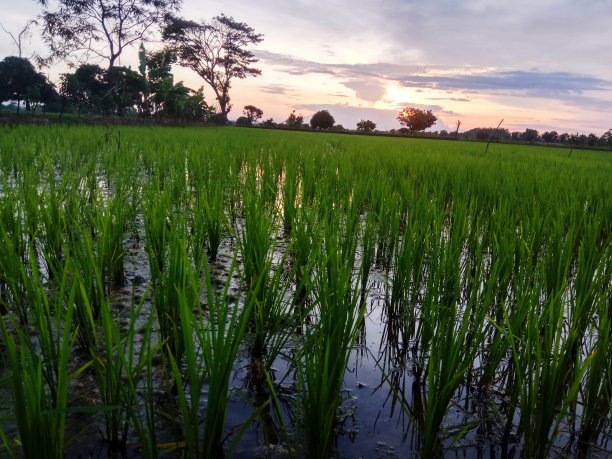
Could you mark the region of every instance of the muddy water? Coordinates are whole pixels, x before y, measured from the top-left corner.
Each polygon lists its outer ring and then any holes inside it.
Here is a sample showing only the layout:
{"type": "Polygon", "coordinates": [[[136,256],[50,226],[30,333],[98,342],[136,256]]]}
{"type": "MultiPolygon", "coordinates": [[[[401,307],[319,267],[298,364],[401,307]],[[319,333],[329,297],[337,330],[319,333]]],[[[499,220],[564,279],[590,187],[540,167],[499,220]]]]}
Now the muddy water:
{"type": "MultiPolygon", "coordinates": [[[[415,374],[418,361],[414,343],[402,335],[399,319],[387,312],[387,274],[375,267],[370,274],[364,327],[358,342],[352,351],[345,378],[340,420],[334,440],[335,455],[345,458],[393,458],[418,457],[419,438],[414,421],[404,408],[415,406],[414,395],[421,391],[415,374]]],[[[510,442],[505,452],[499,444],[502,433],[494,421],[495,408],[502,405],[502,395],[493,390],[484,396],[474,393],[469,378],[458,390],[446,416],[444,425],[448,430],[444,456],[451,458],[479,458],[520,457],[520,445],[510,442]]],[[[288,361],[279,358],[274,364],[272,374],[285,420],[286,437],[277,434],[284,429],[265,413],[256,418],[239,441],[233,455],[242,458],[261,457],[280,458],[296,456],[295,422],[296,382],[288,361]]],[[[132,304],[144,302],[137,324],[138,328],[144,325],[152,311],[150,292],[151,277],[144,245],[144,234],[137,240],[125,239],[126,256],[125,260],[126,284],[112,293],[112,308],[118,324],[123,331],[127,330],[132,304]]],[[[112,456],[101,436],[104,421],[102,414],[77,410],[69,415],[67,434],[69,457],[103,457],[112,456]]],[[[231,394],[226,425],[227,433],[237,431],[253,414],[252,406],[258,406],[256,390],[248,385],[249,357],[246,347],[239,353],[230,384],[231,394]]],[[[158,420],[158,442],[167,446],[166,457],[180,457],[180,452],[171,450],[171,445],[182,437],[175,423],[179,413],[174,397],[170,395],[162,381],[164,377],[161,362],[156,362],[154,382],[159,385],[155,394],[156,408],[165,415],[158,420]]],[[[230,274],[231,266],[238,251],[235,239],[226,238],[221,245],[217,261],[210,263],[211,276],[216,285],[223,286],[230,274]]],[[[77,406],[94,407],[98,396],[93,375],[86,373],[71,390],[77,397],[77,406]]],[[[606,433],[601,436],[600,447],[592,450],[590,457],[610,457],[612,451],[606,433]]],[[[230,280],[229,292],[239,300],[242,296],[238,275],[235,271],[230,280]]],[[[279,264],[288,244],[281,236],[275,246],[274,261],[279,264]]],[[[136,436],[128,440],[128,457],[141,457],[136,436]]],[[[300,336],[296,337],[287,344],[286,354],[291,354],[292,347],[300,347],[300,336]]],[[[77,351],[73,364],[76,368],[86,361],[86,356],[79,356],[77,351]]],[[[199,412],[204,420],[206,386],[199,412]]],[[[15,427],[8,430],[9,436],[16,436],[15,427]]],[[[6,400],[7,394],[0,393],[0,398],[6,400]]]]}

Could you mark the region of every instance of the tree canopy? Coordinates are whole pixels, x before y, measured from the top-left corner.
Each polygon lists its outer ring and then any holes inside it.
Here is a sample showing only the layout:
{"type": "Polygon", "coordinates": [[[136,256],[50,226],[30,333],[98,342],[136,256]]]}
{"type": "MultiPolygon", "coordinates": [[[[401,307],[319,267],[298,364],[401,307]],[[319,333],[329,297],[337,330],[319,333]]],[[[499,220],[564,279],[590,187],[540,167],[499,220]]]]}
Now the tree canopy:
{"type": "Polygon", "coordinates": [[[397,118],[400,122],[400,124],[405,125],[410,132],[420,132],[434,125],[438,118],[433,114],[431,110],[426,111],[410,107],[402,110],[399,114],[397,118]]]}
{"type": "Polygon", "coordinates": [[[296,115],[295,110],[293,110],[290,114],[285,122],[286,126],[296,127],[300,127],[303,123],[304,119],[303,115],[296,115]]]}
{"type": "Polygon", "coordinates": [[[55,95],[55,91],[52,85],[42,73],[37,72],[29,60],[21,57],[9,56],[0,61],[0,102],[7,101],[17,101],[17,112],[19,114],[20,102],[25,100],[27,111],[30,107],[30,103],[35,102],[44,102],[48,101],[55,95]]]}
{"type": "Polygon", "coordinates": [[[44,24],[43,36],[53,58],[58,59],[65,59],[74,54],[88,56],[92,54],[108,62],[108,68],[115,66],[117,60],[126,48],[147,39],[156,25],[163,23],[168,15],[179,10],[182,0],[35,0],[44,7],[42,17],[44,24]]]}
{"type": "Polygon", "coordinates": [[[365,133],[369,133],[374,131],[376,128],[376,123],[375,123],[370,120],[364,120],[362,119],[361,121],[357,123],[356,128],[357,126],[357,131],[365,133]]]}
{"type": "Polygon", "coordinates": [[[258,61],[253,53],[246,48],[250,45],[263,41],[263,35],[255,33],[254,29],[244,23],[237,22],[231,17],[221,15],[216,17],[212,21],[199,23],[179,18],[172,18],[164,30],[163,35],[164,40],[168,41],[177,54],[180,63],[196,72],[213,90],[220,109],[220,121],[224,123],[232,107],[230,103],[230,93],[232,78],[244,79],[249,76],[258,76],[262,71],[252,66],[258,61]]]}
{"type": "Polygon", "coordinates": [[[263,110],[262,110],[258,108],[253,105],[248,105],[244,106],[243,111],[244,116],[248,119],[248,124],[252,124],[262,118],[263,114],[263,110]]]}
{"type": "Polygon", "coordinates": [[[310,124],[313,129],[326,129],[330,128],[334,125],[335,121],[332,115],[326,110],[322,110],[315,113],[311,119],[310,124]]]}

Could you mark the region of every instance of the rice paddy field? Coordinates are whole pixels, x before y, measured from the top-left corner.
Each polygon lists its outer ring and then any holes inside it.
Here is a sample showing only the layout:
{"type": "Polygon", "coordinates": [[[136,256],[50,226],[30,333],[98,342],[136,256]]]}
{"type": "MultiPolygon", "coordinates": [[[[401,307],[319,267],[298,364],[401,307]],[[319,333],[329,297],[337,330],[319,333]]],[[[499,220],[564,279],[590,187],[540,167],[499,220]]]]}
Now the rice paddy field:
{"type": "Polygon", "coordinates": [[[216,129],[131,127],[0,126],[0,455],[8,457],[257,457],[290,458],[417,457],[482,458],[610,457],[612,453],[612,317],[612,154],[604,152],[494,144],[485,152],[485,144],[229,128],[216,129]]]}

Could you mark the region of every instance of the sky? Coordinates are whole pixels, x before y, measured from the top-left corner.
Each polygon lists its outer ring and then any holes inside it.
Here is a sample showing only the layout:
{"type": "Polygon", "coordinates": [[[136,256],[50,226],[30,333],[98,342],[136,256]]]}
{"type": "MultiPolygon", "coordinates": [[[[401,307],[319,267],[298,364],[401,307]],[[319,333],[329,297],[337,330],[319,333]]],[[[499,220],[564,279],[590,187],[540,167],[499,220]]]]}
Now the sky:
{"type": "MultiPolygon", "coordinates": [[[[230,94],[233,106],[229,119],[240,117],[243,105],[253,104],[265,111],[263,116],[282,123],[294,109],[308,121],[314,112],[326,108],[344,128],[353,128],[360,119],[371,119],[383,130],[401,127],[396,117],[402,108],[413,107],[433,111],[440,119],[431,130],[455,130],[457,121],[461,121],[460,131],[478,127],[495,127],[503,119],[502,126],[512,131],[534,128],[542,132],[549,130],[602,134],[612,127],[612,0],[378,0],[330,0],[323,2],[308,0],[184,0],[181,15],[194,20],[206,20],[223,13],[249,25],[265,39],[253,48],[262,76],[234,81],[230,94]]],[[[0,0],[0,24],[15,33],[42,10],[33,0],[0,0]]],[[[197,88],[205,83],[189,70],[174,67],[175,76],[189,87],[197,88]]],[[[0,29],[0,58],[17,53],[8,36],[0,29]]],[[[45,50],[35,32],[24,48],[26,53],[45,50]]],[[[121,64],[137,67],[137,54],[133,50],[122,57],[121,64]]],[[[53,80],[64,69],[59,65],[48,70],[53,80]]],[[[205,87],[205,97],[213,102],[213,91],[205,87]]]]}

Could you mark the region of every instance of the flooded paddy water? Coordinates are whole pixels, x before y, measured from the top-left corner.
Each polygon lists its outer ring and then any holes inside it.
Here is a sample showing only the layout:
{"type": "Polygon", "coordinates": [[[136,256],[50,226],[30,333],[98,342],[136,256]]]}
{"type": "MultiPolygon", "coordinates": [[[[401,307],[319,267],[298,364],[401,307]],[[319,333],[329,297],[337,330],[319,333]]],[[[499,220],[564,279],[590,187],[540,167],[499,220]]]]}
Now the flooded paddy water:
{"type": "Polygon", "coordinates": [[[612,391],[610,321],[611,284],[610,185],[604,178],[611,163],[590,152],[566,165],[554,151],[501,151],[485,158],[471,144],[255,132],[243,130],[159,130],[125,129],[119,142],[107,142],[101,129],[46,127],[21,144],[15,142],[21,133],[6,129],[2,153],[0,295],[2,299],[3,453],[30,456],[26,443],[44,445],[64,457],[452,457],[606,457],[612,454],[610,403],[612,391]]]}

